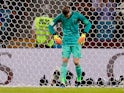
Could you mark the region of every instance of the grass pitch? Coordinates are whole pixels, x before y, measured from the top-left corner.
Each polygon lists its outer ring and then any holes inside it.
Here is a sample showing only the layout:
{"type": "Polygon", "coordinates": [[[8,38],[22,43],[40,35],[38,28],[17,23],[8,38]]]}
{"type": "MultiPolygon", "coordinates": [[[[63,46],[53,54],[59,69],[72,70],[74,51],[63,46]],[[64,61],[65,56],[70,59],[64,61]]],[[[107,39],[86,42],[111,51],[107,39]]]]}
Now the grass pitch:
{"type": "Polygon", "coordinates": [[[71,87],[73,88],[69,87],[71,88],[62,88],[48,87],[0,87],[0,93],[124,93],[124,88],[84,88],[86,87],[77,88],[71,87]]]}

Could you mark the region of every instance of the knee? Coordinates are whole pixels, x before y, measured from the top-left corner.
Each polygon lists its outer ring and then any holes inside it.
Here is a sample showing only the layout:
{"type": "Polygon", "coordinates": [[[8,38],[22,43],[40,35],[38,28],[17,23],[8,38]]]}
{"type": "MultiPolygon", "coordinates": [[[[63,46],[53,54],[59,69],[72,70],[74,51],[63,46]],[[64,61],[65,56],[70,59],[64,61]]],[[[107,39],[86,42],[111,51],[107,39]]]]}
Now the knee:
{"type": "Polygon", "coordinates": [[[74,62],[75,66],[79,65],[79,62],[74,62]]]}
{"type": "Polygon", "coordinates": [[[62,59],[64,63],[65,61],[67,63],[68,62],[68,58],[64,58],[62,59]]]}
{"type": "Polygon", "coordinates": [[[74,63],[75,65],[79,65],[79,59],[77,57],[75,60],[74,58],[74,63]]]}

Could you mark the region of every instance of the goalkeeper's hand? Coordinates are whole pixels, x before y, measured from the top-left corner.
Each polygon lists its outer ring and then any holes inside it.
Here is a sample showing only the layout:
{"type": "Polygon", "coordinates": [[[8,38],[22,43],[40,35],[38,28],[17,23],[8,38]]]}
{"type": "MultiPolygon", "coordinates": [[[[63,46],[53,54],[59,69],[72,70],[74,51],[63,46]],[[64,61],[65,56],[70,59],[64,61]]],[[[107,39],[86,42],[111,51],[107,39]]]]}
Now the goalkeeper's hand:
{"type": "Polygon", "coordinates": [[[62,45],[62,40],[61,39],[58,35],[54,35],[54,39],[55,43],[60,45],[61,43],[62,45]]]}
{"type": "Polygon", "coordinates": [[[80,44],[84,44],[85,42],[86,34],[84,33],[83,32],[78,40],[79,45],[80,44]]]}

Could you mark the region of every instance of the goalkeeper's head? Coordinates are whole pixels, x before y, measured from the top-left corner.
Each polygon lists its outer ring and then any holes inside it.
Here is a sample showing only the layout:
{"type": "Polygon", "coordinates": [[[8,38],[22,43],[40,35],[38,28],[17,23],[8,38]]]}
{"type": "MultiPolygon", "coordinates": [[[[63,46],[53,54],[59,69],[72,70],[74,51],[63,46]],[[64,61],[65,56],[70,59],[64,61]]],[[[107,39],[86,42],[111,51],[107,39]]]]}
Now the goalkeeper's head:
{"type": "Polygon", "coordinates": [[[62,9],[62,11],[63,15],[67,18],[69,18],[71,13],[70,11],[70,7],[68,6],[64,6],[62,9]]]}

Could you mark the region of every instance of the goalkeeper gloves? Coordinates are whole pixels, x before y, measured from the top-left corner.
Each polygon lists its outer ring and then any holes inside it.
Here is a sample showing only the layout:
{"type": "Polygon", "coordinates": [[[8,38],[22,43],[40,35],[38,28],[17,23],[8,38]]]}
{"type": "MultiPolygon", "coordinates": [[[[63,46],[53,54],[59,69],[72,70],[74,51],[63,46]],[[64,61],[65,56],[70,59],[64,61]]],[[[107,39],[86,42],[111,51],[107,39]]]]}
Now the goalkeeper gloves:
{"type": "Polygon", "coordinates": [[[83,32],[78,40],[79,45],[80,44],[84,44],[85,42],[86,34],[84,33],[83,32]]]}
{"type": "Polygon", "coordinates": [[[60,45],[61,43],[62,45],[62,40],[61,39],[58,35],[54,35],[54,39],[55,43],[60,45]]]}

